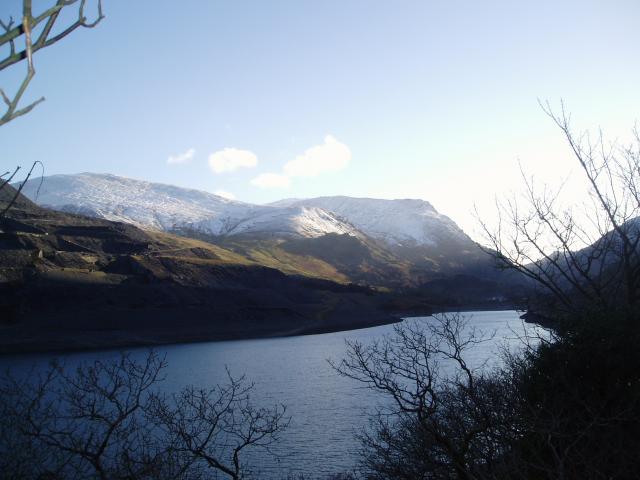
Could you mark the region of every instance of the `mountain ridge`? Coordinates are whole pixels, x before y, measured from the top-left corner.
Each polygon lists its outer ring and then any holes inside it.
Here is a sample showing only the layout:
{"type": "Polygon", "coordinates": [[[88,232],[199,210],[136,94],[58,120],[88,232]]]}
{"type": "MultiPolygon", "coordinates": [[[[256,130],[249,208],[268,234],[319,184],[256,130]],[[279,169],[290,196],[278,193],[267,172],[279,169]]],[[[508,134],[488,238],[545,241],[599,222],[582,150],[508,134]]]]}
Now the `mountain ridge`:
{"type": "Polygon", "coordinates": [[[387,241],[410,240],[418,244],[434,243],[433,239],[423,235],[424,231],[410,231],[414,227],[407,217],[413,215],[414,220],[426,220],[435,229],[444,226],[451,234],[471,239],[448,217],[437,212],[430,202],[418,199],[389,200],[361,197],[327,196],[308,199],[285,199],[265,205],[252,204],[224,198],[208,192],[161,183],[132,179],[111,174],[86,173],[46,176],[36,198],[38,179],[30,179],[22,192],[40,205],[70,211],[76,211],[107,219],[131,223],[141,227],[167,231],[176,227],[188,226],[204,230],[215,235],[233,234],[233,229],[221,229],[220,225],[223,221],[241,223],[261,215],[272,215],[294,207],[322,209],[330,215],[320,215],[315,211],[316,218],[340,217],[332,219],[333,228],[317,229],[317,233],[353,233],[353,226],[369,236],[387,241]],[[374,222],[362,221],[373,211],[378,215],[374,222]],[[392,218],[403,214],[403,222],[394,222],[392,218]],[[392,229],[400,231],[394,236],[392,229]],[[351,208],[345,208],[345,204],[350,204],[351,208]]]}
{"type": "Polygon", "coordinates": [[[327,233],[350,233],[357,235],[354,228],[326,213],[313,209],[286,207],[281,208],[247,203],[228,199],[208,192],[107,174],[82,173],[70,175],[56,175],[45,177],[41,187],[39,179],[30,179],[22,191],[27,197],[37,201],[40,205],[56,209],[116,221],[123,221],[143,228],[161,231],[168,231],[186,226],[215,235],[229,235],[251,231],[251,225],[263,226],[263,231],[269,231],[269,222],[265,221],[268,217],[278,221],[273,224],[281,229],[286,225],[290,226],[288,233],[316,235],[327,233]],[[283,219],[288,213],[289,219],[283,219]]]}
{"type": "MultiPolygon", "coordinates": [[[[480,282],[499,280],[492,259],[446,215],[441,214],[427,201],[416,199],[391,200],[340,196],[329,196],[306,199],[286,199],[271,205],[256,205],[225,199],[206,192],[105,174],[84,173],[76,175],[58,175],[44,178],[38,201],[41,205],[109,220],[124,221],[146,229],[176,233],[223,246],[254,261],[292,273],[299,271],[312,275],[317,267],[319,277],[326,278],[333,270],[341,280],[374,287],[398,289],[416,288],[435,280],[458,275],[470,275],[480,282]],[[353,237],[356,241],[345,239],[343,235],[353,237]],[[346,262],[345,255],[354,255],[346,262]]],[[[41,179],[31,179],[22,192],[33,198],[41,179]]]]}
{"type": "MultiPolygon", "coordinates": [[[[365,287],[351,285],[327,264],[324,279],[296,270],[286,274],[280,269],[263,265],[218,245],[167,233],[140,229],[133,225],[46,209],[20,197],[0,219],[0,353],[51,350],[68,350],[98,348],[118,348],[136,345],[157,345],[167,343],[293,335],[359,328],[398,321],[386,308],[387,297],[365,287]]],[[[0,208],[6,206],[15,192],[6,187],[0,191],[0,208]]]]}
{"type": "MultiPolygon", "coordinates": [[[[112,189],[105,199],[104,186],[83,198],[82,191],[49,193],[48,198],[78,210],[87,209],[100,218],[48,209],[21,197],[0,221],[0,309],[0,352],[51,349],[77,349],[312,333],[358,328],[397,321],[400,314],[427,314],[436,310],[505,307],[503,288],[489,274],[489,257],[484,255],[478,265],[457,246],[448,252],[429,245],[396,246],[368,236],[343,217],[317,207],[301,205],[259,208],[240,204],[243,213],[249,211],[256,224],[263,214],[282,213],[286,232],[274,229],[267,235],[253,224],[231,235],[215,235],[202,231],[188,230],[199,223],[185,223],[183,232],[161,215],[144,216],[146,203],[154,201],[153,189],[182,193],[182,188],[133,182],[141,187],[128,198],[138,199],[131,206],[112,189]],[[288,220],[298,226],[295,214],[303,215],[318,227],[317,216],[345,229],[326,233],[326,229],[292,232],[288,220]],[[159,228],[141,229],[129,222],[117,222],[105,217],[128,218],[133,214],[142,214],[137,220],[156,221],[159,228]],[[110,209],[112,198],[123,210],[110,209]],[[99,205],[91,201],[93,195],[104,201],[99,205]],[[179,235],[159,229],[163,226],[179,235]]],[[[222,205],[236,207],[239,202],[222,202],[210,194],[195,192],[196,199],[203,195],[211,202],[207,206],[189,205],[188,215],[208,215],[222,205]]],[[[185,205],[177,199],[167,198],[158,204],[171,211],[185,205]]],[[[110,185],[122,183],[116,176],[98,176],[110,185]]],[[[45,177],[43,192],[54,187],[45,177]]],[[[24,188],[36,190],[39,178],[24,188]]],[[[4,189],[0,204],[11,198],[4,189]]],[[[476,245],[459,236],[465,247],[476,245]]],[[[92,189],[84,182],[83,191],[92,189]]]]}

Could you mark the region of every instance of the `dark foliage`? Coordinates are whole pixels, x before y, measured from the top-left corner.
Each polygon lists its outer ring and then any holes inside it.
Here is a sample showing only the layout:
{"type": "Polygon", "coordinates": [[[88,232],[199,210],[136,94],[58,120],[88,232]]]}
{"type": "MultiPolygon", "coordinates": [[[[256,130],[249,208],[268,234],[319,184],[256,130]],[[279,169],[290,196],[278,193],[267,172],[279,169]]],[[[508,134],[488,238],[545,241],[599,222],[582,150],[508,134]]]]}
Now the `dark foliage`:
{"type": "Polygon", "coordinates": [[[636,478],[640,467],[640,384],[640,352],[637,347],[640,335],[635,319],[612,316],[585,317],[572,332],[565,332],[555,343],[542,346],[528,357],[514,360],[511,364],[514,384],[518,394],[519,415],[525,432],[514,447],[514,455],[526,478],[636,478]]]}
{"type": "Polygon", "coordinates": [[[370,428],[360,435],[362,447],[361,476],[373,480],[407,479],[633,479],[640,470],[640,355],[637,348],[640,332],[632,318],[584,317],[573,330],[549,340],[541,337],[519,354],[505,354],[505,365],[498,370],[469,369],[464,360],[466,348],[483,340],[464,329],[464,320],[457,316],[442,316],[438,323],[426,326],[397,326],[395,335],[369,346],[350,344],[347,358],[336,367],[340,373],[359,381],[388,398],[390,407],[381,411],[371,419],[370,428]]]}

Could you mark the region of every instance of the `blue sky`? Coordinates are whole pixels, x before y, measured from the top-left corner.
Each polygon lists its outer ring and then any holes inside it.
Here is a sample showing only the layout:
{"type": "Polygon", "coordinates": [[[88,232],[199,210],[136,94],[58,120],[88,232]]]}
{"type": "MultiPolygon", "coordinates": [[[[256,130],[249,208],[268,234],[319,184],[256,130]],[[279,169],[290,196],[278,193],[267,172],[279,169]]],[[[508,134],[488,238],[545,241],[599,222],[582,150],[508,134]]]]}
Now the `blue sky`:
{"type": "MultiPolygon", "coordinates": [[[[539,98],[556,104],[562,98],[573,116],[577,129],[602,127],[609,137],[624,139],[640,113],[640,64],[638,59],[640,3],[634,0],[590,1],[483,2],[473,1],[241,1],[124,1],[104,0],[106,19],[96,29],[77,32],[35,56],[37,74],[28,92],[33,99],[43,95],[48,99],[30,114],[0,128],[2,167],[42,160],[48,173],[106,172],[234,195],[239,200],[262,203],[282,198],[341,194],[388,198],[424,198],[471,233],[476,223],[471,214],[474,202],[490,217],[492,196],[519,188],[519,164],[543,181],[556,181],[576,168],[559,133],[537,104],[539,98]]],[[[25,66],[15,66],[0,75],[0,86],[11,91],[25,66]]],[[[19,13],[19,0],[2,0],[0,16],[19,13]]],[[[35,0],[35,9],[52,3],[35,0]]]]}

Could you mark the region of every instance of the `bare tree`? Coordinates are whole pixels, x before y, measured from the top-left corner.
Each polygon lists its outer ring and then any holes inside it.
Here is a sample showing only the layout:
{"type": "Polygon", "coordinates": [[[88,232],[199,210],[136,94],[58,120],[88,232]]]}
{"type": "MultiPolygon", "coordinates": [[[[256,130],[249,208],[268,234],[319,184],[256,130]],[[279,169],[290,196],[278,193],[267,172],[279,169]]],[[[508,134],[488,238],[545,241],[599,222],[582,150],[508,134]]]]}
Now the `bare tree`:
{"type": "Polygon", "coordinates": [[[518,473],[514,478],[635,478],[638,467],[640,391],[637,383],[640,291],[640,134],[634,128],[629,145],[605,141],[603,134],[575,133],[563,104],[558,115],[547,103],[540,106],[561,131],[576,162],[588,193],[581,202],[563,202],[562,187],[552,190],[546,186],[541,187],[523,174],[525,189],[523,196],[497,202],[498,226],[483,225],[487,239],[504,268],[514,269],[530,279],[538,294],[533,296],[531,307],[549,318],[556,330],[555,341],[507,361],[509,377],[505,384],[512,393],[511,399],[518,412],[515,417],[519,435],[511,439],[509,454],[502,458],[518,473]]]}
{"type": "Polygon", "coordinates": [[[523,175],[526,187],[523,198],[498,202],[499,222],[495,229],[483,224],[488,239],[503,267],[521,272],[542,295],[534,305],[538,309],[545,300],[547,311],[560,327],[553,334],[552,341],[534,342],[518,355],[507,356],[503,367],[493,371],[471,369],[465,359],[465,351],[484,340],[465,330],[461,317],[441,316],[435,324],[399,324],[394,335],[368,345],[349,343],[347,357],[334,368],[387,397],[390,406],[373,417],[373,428],[362,435],[364,475],[369,479],[571,479],[636,478],[640,437],[639,327],[638,308],[640,301],[640,135],[634,130],[631,145],[606,144],[601,134],[594,138],[573,133],[565,110],[556,116],[547,103],[542,108],[563,132],[590,191],[586,201],[570,209],[562,205],[560,192],[539,187],[523,175]]]}
{"type": "Polygon", "coordinates": [[[393,335],[366,345],[350,341],[345,360],[334,366],[340,374],[360,382],[387,401],[371,419],[371,427],[360,435],[362,448],[361,473],[367,480],[479,479],[599,479],[636,477],[639,466],[640,430],[637,336],[622,328],[619,333],[606,337],[598,333],[592,340],[555,338],[551,341],[534,336],[523,350],[505,355],[503,365],[492,370],[482,366],[473,369],[465,359],[469,350],[487,340],[468,328],[460,315],[444,315],[432,323],[404,323],[396,326],[393,335]]]}
{"type": "Polygon", "coordinates": [[[184,479],[213,478],[214,471],[234,479],[245,478],[246,467],[241,460],[245,450],[258,447],[267,448],[285,427],[284,408],[262,409],[254,407],[249,397],[252,387],[243,378],[235,379],[229,375],[229,384],[203,390],[187,387],[172,397],[161,396],[155,389],[164,378],[165,359],[152,351],[144,360],[138,361],[124,353],[115,361],[97,361],[70,371],[55,363],[46,371],[18,379],[6,374],[0,381],[0,469],[7,478],[96,479],[184,479]]]}
{"type": "Polygon", "coordinates": [[[235,480],[243,478],[247,470],[241,461],[241,454],[247,449],[257,447],[268,451],[270,446],[278,440],[278,435],[288,425],[284,405],[276,406],[272,409],[254,407],[249,399],[253,384],[246,384],[244,377],[235,380],[227,370],[228,383],[210,390],[188,387],[169,399],[156,396],[151,409],[151,417],[162,431],[166,432],[172,451],[181,452],[190,458],[189,467],[194,468],[201,466],[219,471],[235,480]]]}
{"type": "Polygon", "coordinates": [[[368,345],[348,341],[347,357],[334,367],[341,375],[351,378],[384,395],[389,401],[389,408],[384,408],[373,418],[373,429],[360,437],[364,448],[363,465],[367,477],[375,479],[400,479],[455,478],[462,479],[489,478],[493,463],[499,462],[503,455],[506,435],[511,435],[516,427],[511,420],[512,410],[502,382],[488,374],[482,367],[472,368],[465,359],[468,349],[490,340],[467,326],[464,318],[458,314],[439,315],[432,324],[405,323],[394,326],[394,334],[368,345]]]}
{"type": "Polygon", "coordinates": [[[561,130],[589,188],[589,197],[585,202],[568,206],[561,203],[561,189],[551,191],[548,187],[539,188],[530,177],[523,176],[526,189],[522,199],[515,198],[496,202],[500,217],[497,225],[491,226],[481,221],[486,238],[502,267],[516,270],[531,280],[538,289],[553,300],[553,308],[572,315],[587,308],[602,310],[635,310],[640,302],[640,220],[640,135],[637,129],[633,129],[633,139],[630,145],[608,144],[600,133],[595,139],[587,133],[577,134],[572,130],[570,117],[562,106],[560,114],[555,114],[548,103],[541,106],[543,110],[561,130]]]}
{"type": "MultiPolygon", "coordinates": [[[[130,474],[135,478],[144,478],[144,472],[151,463],[142,459],[149,454],[150,441],[149,430],[140,420],[152,386],[162,379],[161,372],[166,363],[157,354],[150,354],[143,363],[138,363],[128,355],[123,355],[114,363],[97,361],[92,365],[80,367],[73,372],[68,372],[62,365],[55,363],[35,379],[29,377],[18,380],[10,376],[4,378],[1,386],[2,396],[1,443],[3,451],[0,457],[16,465],[3,465],[3,471],[26,470],[26,478],[50,477],[55,478],[122,478],[130,474]],[[28,448],[17,450],[13,444],[17,441],[28,448]],[[26,458],[21,453],[29,453],[26,458]],[[36,451],[35,457],[29,458],[36,451]]],[[[162,452],[157,451],[150,456],[156,456],[162,452]]]]}

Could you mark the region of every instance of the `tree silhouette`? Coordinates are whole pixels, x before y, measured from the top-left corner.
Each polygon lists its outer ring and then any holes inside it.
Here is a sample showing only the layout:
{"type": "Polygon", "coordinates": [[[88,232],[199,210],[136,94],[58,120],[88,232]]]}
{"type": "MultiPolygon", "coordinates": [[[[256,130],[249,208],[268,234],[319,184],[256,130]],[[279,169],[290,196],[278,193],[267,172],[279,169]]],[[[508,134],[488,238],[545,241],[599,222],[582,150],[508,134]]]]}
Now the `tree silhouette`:
{"type": "Polygon", "coordinates": [[[244,377],[234,378],[227,370],[227,382],[207,389],[188,386],[171,395],[160,393],[158,387],[165,377],[166,360],[151,350],[144,358],[135,358],[127,352],[112,360],[84,363],[72,370],[55,361],[48,369],[33,370],[29,376],[13,377],[9,372],[0,377],[0,470],[2,478],[49,479],[122,479],[187,480],[225,477],[231,479],[250,478],[244,456],[248,450],[269,449],[288,424],[283,405],[265,408],[255,406],[250,397],[253,386],[244,377]]]}
{"type": "Polygon", "coordinates": [[[561,130],[588,186],[588,197],[573,205],[564,205],[560,200],[560,191],[554,191],[547,186],[540,187],[524,175],[525,189],[522,197],[497,201],[498,226],[491,226],[481,221],[487,242],[503,268],[516,270],[528,278],[547,300],[547,310],[561,310],[568,316],[589,310],[634,312],[640,304],[640,153],[640,132],[634,128],[631,143],[627,145],[606,142],[601,132],[597,136],[573,131],[570,118],[562,104],[560,113],[555,113],[547,102],[542,105],[543,110],[561,130]]]}

